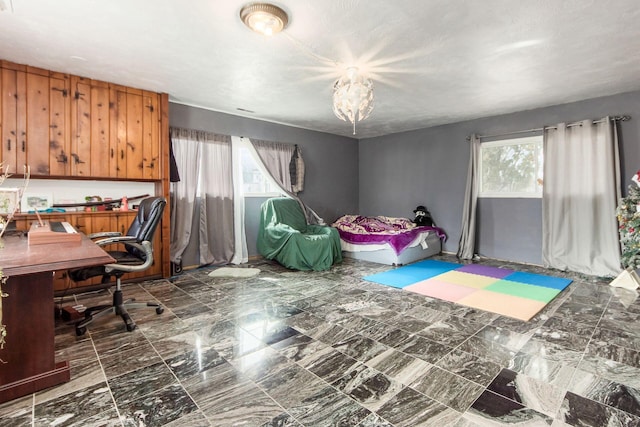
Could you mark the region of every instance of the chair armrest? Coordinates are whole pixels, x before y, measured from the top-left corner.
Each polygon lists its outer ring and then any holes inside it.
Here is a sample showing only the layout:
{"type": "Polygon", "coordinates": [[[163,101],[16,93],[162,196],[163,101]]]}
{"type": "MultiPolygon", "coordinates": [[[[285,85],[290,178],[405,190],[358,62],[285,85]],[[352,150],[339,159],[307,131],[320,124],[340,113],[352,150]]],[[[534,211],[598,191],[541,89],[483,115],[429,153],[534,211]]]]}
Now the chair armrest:
{"type": "Polygon", "coordinates": [[[151,241],[144,241],[139,244],[135,242],[127,244],[136,248],[143,252],[144,252],[146,258],[144,263],[137,265],[115,264],[109,264],[105,265],[105,272],[109,273],[115,270],[120,271],[129,272],[133,272],[145,270],[151,266],[153,262],[153,249],[151,241]]]}
{"type": "Polygon", "coordinates": [[[91,239],[101,238],[112,237],[120,236],[123,235],[119,232],[100,232],[96,233],[93,233],[86,236],[91,239]]]}
{"type": "Polygon", "coordinates": [[[117,235],[119,236],[110,237],[97,240],[93,242],[99,246],[101,246],[118,243],[124,243],[131,244],[131,242],[136,242],[136,238],[133,236],[125,236],[117,235]]]}

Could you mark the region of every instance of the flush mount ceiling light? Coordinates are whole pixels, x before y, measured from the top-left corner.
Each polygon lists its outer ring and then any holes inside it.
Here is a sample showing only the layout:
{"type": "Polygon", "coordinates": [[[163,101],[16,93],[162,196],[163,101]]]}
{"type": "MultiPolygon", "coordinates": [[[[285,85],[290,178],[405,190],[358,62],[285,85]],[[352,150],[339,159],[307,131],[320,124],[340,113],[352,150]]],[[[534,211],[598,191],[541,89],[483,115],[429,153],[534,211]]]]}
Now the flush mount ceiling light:
{"type": "Polygon", "coordinates": [[[342,120],[351,122],[353,126],[353,134],[356,135],[356,123],[366,119],[370,114],[373,109],[374,105],[373,85],[372,80],[358,73],[358,68],[354,67],[348,67],[345,74],[334,83],[333,104],[333,110],[336,116],[342,120]]]}
{"type": "Polygon", "coordinates": [[[280,8],[272,4],[266,3],[252,3],[243,6],[240,12],[240,17],[243,23],[252,30],[261,34],[268,36],[275,34],[283,30],[288,25],[288,16],[286,12],[280,8]]]}

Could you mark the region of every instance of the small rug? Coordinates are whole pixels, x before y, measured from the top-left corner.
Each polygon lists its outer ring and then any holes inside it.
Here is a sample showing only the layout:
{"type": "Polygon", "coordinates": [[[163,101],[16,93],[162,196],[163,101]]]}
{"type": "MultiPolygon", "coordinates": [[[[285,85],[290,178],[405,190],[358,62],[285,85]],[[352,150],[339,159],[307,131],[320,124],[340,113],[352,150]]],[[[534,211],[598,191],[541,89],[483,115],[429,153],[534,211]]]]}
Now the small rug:
{"type": "Polygon", "coordinates": [[[452,302],[477,309],[488,311],[525,321],[529,320],[570,284],[572,280],[558,277],[522,272],[501,268],[475,264],[466,265],[435,260],[425,260],[406,266],[364,277],[365,280],[452,302]]]}
{"type": "Polygon", "coordinates": [[[259,274],[261,270],[256,268],[240,268],[226,267],[222,267],[213,271],[208,274],[209,277],[227,277],[244,278],[251,277],[255,276],[259,274]]]}

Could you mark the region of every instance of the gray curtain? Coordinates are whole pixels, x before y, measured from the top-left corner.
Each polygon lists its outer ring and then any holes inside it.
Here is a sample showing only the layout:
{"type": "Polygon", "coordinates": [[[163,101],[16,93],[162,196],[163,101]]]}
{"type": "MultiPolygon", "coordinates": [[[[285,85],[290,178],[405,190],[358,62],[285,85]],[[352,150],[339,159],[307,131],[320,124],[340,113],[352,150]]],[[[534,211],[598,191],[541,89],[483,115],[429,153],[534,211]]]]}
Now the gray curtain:
{"type": "Polygon", "coordinates": [[[476,215],[478,191],[479,170],[480,139],[476,134],[470,136],[470,153],[467,179],[462,220],[462,227],[457,256],[461,259],[472,259],[475,253],[476,231],[476,215]]]}
{"type": "Polygon", "coordinates": [[[602,276],[616,275],[621,272],[620,251],[616,207],[620,198],[620,175],[618,141],[615,121],[608,117],[598,121],[587,120],[571,125],[561,123],[544,131],[544,181],[542,206],[543,216],[543,262],[544,266],[602,276]]]}
{"type": "Polygon", "coordinates": [[[290,165],[295,149],[295,145],[282,143],[251,139],[251,141],[262,162],[267,170],[273,178],[282,188],[288,192],[293,192],[290,170],[290,165]]]}
{"type": "Polygon", "coordinates": [[[266,169],[274,180],[288,196],[296,200],[300,205],[305,215],[308,224],[325,224],[324,220],[318,216],[316,212],[306,205],[295,193],[291,183],[290,166],[296,146],[292,144],[288,144],[282,143],[250,139],[251,142],[266,169]]]}
{"type": "Polygon", "coordinates": [[[233,186],[231,137],[225,135],[209,134],[207,141],[203,144],[202,151],[200,173],[200,197],[202,201],[200,212],[199,244],[200,264],[225,264],[230,263],[234,255],[235,240],[234,235],[234,193],[233,186]]]}
{"type": "Polygon", "coordinates": [[[226,264],[232,259],[234,251],[233,186],[230,136],[186,129],[172,128],[170,130],[174,153],[181,180],[171,184],[172,201],[171,218],[171,261],[177,264],[183,263],[183,257],[188,248],[193,247],[197,248],[199,265],[210,264],[226,264]],[[193,233],[191,229],[197,229],[198,233],[193,233]]]}
{"type": "Polygon", "coordinates": [[[191,238],[191,232],[194,214],[194,208],[196,203],[198,176],[198,160],[201,146],[198,142],[198,133],[191,131],[171,128],[170,131],[172,144],[176,165],[180,175],[180,181],[170,183],[171,192],[170,229],[171,240],[170,245],[170,256],[171,262],[180,265],[185,251],[191,238]]]}

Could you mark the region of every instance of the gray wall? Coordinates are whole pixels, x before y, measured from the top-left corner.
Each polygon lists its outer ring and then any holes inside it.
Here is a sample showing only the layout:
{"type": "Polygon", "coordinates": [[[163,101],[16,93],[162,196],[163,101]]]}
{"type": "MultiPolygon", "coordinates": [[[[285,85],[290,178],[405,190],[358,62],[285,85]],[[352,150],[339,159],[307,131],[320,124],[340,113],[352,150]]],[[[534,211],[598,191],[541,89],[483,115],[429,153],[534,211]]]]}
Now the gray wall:
{"type": "MultiPolygon", "coordinates": [[[[472,133],[487,135],[523,130],[564,122],[598,118],[608,115],[630,114],[633,120],[619,124],[622,164],[622,186],[625,193],[631,177],[640,168],[640,91],[589,100],[407,132],[359,140],[360,214],[412,217],[415,206],[425,204],[439,227],[444,228],[449,237],[444,246],[444,251],[457,252],[460,233],[462,211],[469,156],[469,145],[465,138],[472,133]]],[[[541,264],[541,201],[537,199],[481,199],[478,211],[478,240],[477,251],[483,256],[541,264]]]]}
{"type": "MultiPolygon", "coordinates": [[[[169,103],[169,118],[170,126],[214,132],[221,134],[298,144],[301,149],[305,163],[305,188],[299,195],[302,200],[328,222],[332,222],[343,214],[357,212],[358,208],[358,141],[354,139],[246,118],[173,103],[169,103]]],[[[247,233],[247,243],[250,256],[257,255],[256,244],[256,237],[261,199],[247,198],[245,208],[245,225],[247,233]]]]}

